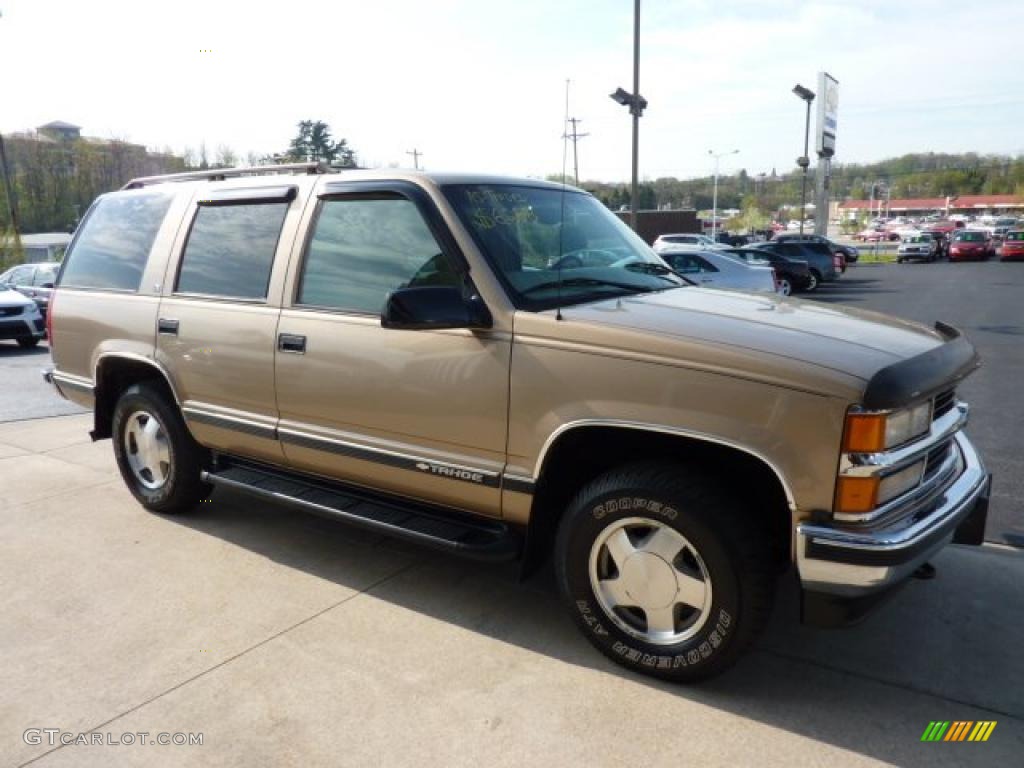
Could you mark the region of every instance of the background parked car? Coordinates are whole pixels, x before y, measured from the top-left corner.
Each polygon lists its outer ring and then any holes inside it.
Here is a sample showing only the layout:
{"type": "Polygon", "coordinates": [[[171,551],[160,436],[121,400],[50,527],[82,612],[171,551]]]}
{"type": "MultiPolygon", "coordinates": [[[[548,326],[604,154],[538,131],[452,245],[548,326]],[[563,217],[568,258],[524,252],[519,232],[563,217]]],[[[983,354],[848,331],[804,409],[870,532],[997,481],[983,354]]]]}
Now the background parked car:
{"type": "Polygon", "coordinates": [[[50,298],[61,264],[57,262],[46,262],[44,263],[27,264],[14,267],[0,275],[0,287],[12,288],[34,300],[44,318],[47,312],[50,298]]]}
{"type": "Polygon", "coordinates": [[[768,250],[750,247],[732,249],[729,253],[749,263],[756,264],[767,264],[775,270],[776,274],[777,291],[781,294],[788,296],[795,292],[806,291],[811,284],[810,270],[806,261],[791,259],[768,250]]]}
{"type": "Polygon", "coordinates": [[[807,288],[808,292],[816,290],[822,282],[830,282],[839,278],[841,270],[837,265],[837,258],[828,247],[819,243],[807,242],[780,242],[774,240],[758,244],[758,249],[764,250],[793,259],[806,261],[809,267],[811,278],[811,283],[807,288]]]}
{"type": "Polygon", "coordinates": [[[985,260],[994,254],[994,247],[988,233],[980,230],[963,229],[954,233],[949,248],[949,261],[985,260]]]}
{"type": "Polygon", "coordinates": [[[683,249],[662,251],[660,255],[674,270],[701,285],[714,288],[725,288],[761,292],[776,292],[775,271],[768,265],[752,265],[721,251],[709,251],[695,252],[683,249]]]}
{"type": "Polygon", "coordinates": [[[18,291],[0,286],[0,339],[13,339],[23,348],[35,347],[43,337],[45,326],[44,321],[36,304],[18,291]]]}
{"type": "Polygon", "coordinates": [[[696,233],[672,233],[659,236],[652,245],[654,251],[660,253],[665,249],[698,251],[726,249],[731,246],[715,242],[708,236],[696,233]]]}
{"type": "Polygon", "coordinates": [[[1011,261],[1024,260],[1024,230],[1010,230],[1006,234],[1001,247],[1000,256],[1001,261],[1011,261]]]}
{"type": "Polygon", "coordinates": [[[815,234],[806,234],[802,236],[798,234],[788,233],[781,233],[775,238],[780,242],[797,242],[802,241],[819,243],[829,247],[833,253],[841,253],[847,263],[853,263],[857,261],[859,257],[859,252],[857,248],[852,246],[840,244],[824,236],[815,234]]]}
{"type": "Polygon", "coordinates": [[[939,248],[938,243],[929,233],[919,233],[906,235],[899,245],[897,253],[897,262],[902,263],[912,260],[922,260],[933,263],[939,256],[939,248]]]}

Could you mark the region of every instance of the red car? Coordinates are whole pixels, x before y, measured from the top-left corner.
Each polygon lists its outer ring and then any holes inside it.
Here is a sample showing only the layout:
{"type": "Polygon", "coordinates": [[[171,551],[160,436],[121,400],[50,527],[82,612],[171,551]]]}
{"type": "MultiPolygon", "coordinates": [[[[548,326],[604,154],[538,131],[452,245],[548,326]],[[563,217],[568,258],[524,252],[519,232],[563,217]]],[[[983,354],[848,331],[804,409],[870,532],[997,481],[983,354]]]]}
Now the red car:
{"type": "Polygon", "coordinates": [[[1005,238],[1001,247],[1001,261],[1024,260],[1024,231],[1020,230],[1011,230],[1006,233],[1005,238]]]}
{"type": "Polygon", "coordinates": [[[979,260],[986,260],[995,253],[990,236],[986,231],[963,229],[955,232],[949,244],[948,257],[950,261],[979,260]]]}

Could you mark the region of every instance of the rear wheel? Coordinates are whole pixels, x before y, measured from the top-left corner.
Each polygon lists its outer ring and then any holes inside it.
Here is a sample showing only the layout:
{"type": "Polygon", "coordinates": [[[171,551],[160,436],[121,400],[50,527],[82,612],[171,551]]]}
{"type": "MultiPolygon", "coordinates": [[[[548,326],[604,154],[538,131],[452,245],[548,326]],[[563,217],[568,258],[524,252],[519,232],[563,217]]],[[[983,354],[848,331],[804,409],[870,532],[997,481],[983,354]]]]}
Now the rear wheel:
{"type": "Polygon", "coordinates": [[[694,681],[716,675],[736,661],[765,625],[773,600],[775,572],[771,564],[768,536],[736,501],[705,475],[674,465],[637,465],[610,472],[587,485],[570,505],[560,526],[557,543],[556,569],[560,590],[574,619],[588,640],[612,660],[636,671],[677,682],[694,681]]]}
{"type": "Polygon", "coordinates": [[[164,513],[175,513],[188,510],[210,494],[211,487],[200,479],[206,453],[190,435],[178,410],[158,387],[144,383],[129,387],[118,401],[113,417],[113,441],[115,457],[122,476],[129,489],[139,502],[149,510],[164,513]]]}
{"type": "Polygon", "coordinates": [[[790,296],[793,292],[793,286],[789,278],[784,277],[780,277],[778,281],[778,293],[785,296],[790,296]]]}
{"type": "Polygon", "coordinates": [[[820,272],[815,269],[811,269],[810,271],[808,283],[806,287],[806,292],[813,292],[817,290],[821,282],[822,277],[820,272]]]}

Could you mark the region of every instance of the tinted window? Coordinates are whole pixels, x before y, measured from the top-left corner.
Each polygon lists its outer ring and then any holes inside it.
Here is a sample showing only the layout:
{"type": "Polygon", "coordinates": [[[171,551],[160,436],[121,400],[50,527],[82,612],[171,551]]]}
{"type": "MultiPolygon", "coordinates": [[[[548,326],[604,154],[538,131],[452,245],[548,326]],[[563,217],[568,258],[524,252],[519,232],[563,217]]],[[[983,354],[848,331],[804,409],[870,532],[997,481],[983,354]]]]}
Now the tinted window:
{"type": "Polygon", "coordinates": [[[72,248],[65,259],[66,264],[61,280],[63,286],[134,291],[138,289],[149,252],[172,199],[168,193],[148,191],[118,193],[99,200],[87,216],[72,248]]]}
{"type": "Polygon", "coordinates": [[[461,285],[461,278],[435,240],[414,203],[398,196],[375,199],[336,199],[323,202],[307,252],[297,303],[335,308],[363,313],[380,314],[387,294],[398,287],[461,285]]]}
{"type": "Polygon", "coordinates": [[[266,297],[272,264],[284,219],[289,203],[275,203],[199,206],[183,255],[176,288],[177,292],[250,299],[262,299],[266,297]]]}

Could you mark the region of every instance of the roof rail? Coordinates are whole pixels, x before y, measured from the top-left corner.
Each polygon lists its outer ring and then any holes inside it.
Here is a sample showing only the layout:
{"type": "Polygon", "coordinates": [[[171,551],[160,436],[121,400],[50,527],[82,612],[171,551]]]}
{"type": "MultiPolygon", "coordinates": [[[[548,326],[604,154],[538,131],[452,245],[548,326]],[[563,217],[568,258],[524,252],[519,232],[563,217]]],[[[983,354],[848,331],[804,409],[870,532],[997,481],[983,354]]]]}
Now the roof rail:
{"type": "Polygon", "coordinates": [[[214,181],[250,175],[269,175],[279,173],[286,173],[305,172],[309,174],[320,174],[337,171],[325,163],[321,162],[301,162],[284,164],[212,169],[197,171],[134,178],[121,188],[123,190],[138,189],[149,185],[162,183],[191,181],[204,179],[214,181]]]}

